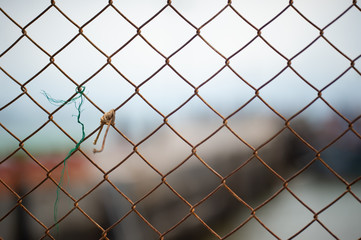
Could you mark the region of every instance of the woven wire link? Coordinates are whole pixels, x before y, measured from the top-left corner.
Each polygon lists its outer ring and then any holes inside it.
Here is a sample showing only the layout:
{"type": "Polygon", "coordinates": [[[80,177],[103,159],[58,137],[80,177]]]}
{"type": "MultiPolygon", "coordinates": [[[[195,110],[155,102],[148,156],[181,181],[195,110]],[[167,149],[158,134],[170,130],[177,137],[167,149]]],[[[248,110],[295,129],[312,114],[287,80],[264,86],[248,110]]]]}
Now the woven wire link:
{"type": "MultiPolygon", "coordinates": [[[[0,217],[0,222],[6,219],[18,208],[22,208],[31,219],[42,228],[43,235],[41,239],[55,239],[55,225],[63,222],[74,212],[80,213],[94,225],[99,231],[98,239],[108,239],[108,233],[122,223],[132,214],[137,215],[159,239],[166,239],[169,234],[191,218],[195,219],[212,235],[213,239],[227,239],[253,219],[276,239],[282,239],[257,216],[257,212],[272,201],[283,192],[287,192],[313,215],[313,219],[297,232],[294,232],[290,239],[295,238],[307,229],[315,222],[319,223],[334,239],[340,238],[317,217],[322,213],[326,211],[338,201],[347,194],[351,194],[357,202],[361,204],[361,199],[352,190],[352,186],[360,181],[361,175],[350,182],[345,179],[327,163],[322,156],[323,152],[346,134],[351,132],[360,140],[361,134],[355,130],[354,125],[361,117],[350,119],[345,116],[322,96],[322,93],[349,71],[354,71],[361,76],[360,72],[355,63],[360,57],[352,58],[342,51],[325,35],[325,31],[339,19],[344,17],[351,10],[361,11],[357,1],[350,2],[349,7],[322,28],[307,18],[297,7],[292,0],[269,21],[259,28],[254,25],[229,1],[202,25],[197,27],[169,0],[164,2],[163,7],[140,26],[131,21],[127,16],[127,12],[120,10],[111,0],[106,5],[83,25],[79,25],[74,21],[58,6],[56,1],[52,1],[43,11],[24,26],[20,24],[8,13],[0,7],[0,12],[18,28],[23,34],[6,49],[0,53],[0,57],[6,56],[23,39],[27,39],[49,58],[49,62],[39,71],[23,83],[14,77],[4,68],[0,67],[1,72],[10,78],[21,89],[21,93],[1,107],[0,111],[7,108],[22,98],[26,97],[35,104],[48,116],[48,120],[24,139],[19,138],[1,122],[0,127],[15,139],[19,146],[11,153],[0,160],[0,168],[10,161],[15,154],[22,151],[38,166],[42,169],[42,180],[26,193],[21,195],[7,183],[5,179],[0,176],[0,184],[6,188],[8,194],[12,195],[16,199],[12,208],[0,217]],[[54,175],[55,170],[61,167],[64,162],[58,161],[56,165],[49,168],[23,145],[51,122],[68,138],[75,144],[76,140],[54,120],[53,116],[65,106],[60,106],[51,112],[41,105],[28,91],[28,85],[50,66],[57,68],[75,87],[81,87],[89,83],[107,66],[111,67],[134,88],[134,93],[114,109],[116,113],[131,100],[138,97],[159,115],[164,121],[150,133],[138,142],[134,142],[115,125],[110,126],[114,131],[133,147],[133,151],[118,163],[108,170],[104,169],[94,160],[94,156],[80,149],[76,150],[104,177],[101,181],[80,197],[75,197],[62,186],[61,191],[70,199],[72,207],[54,223],[45,223],[41,221],[38,215],[25,206],[24,201],[46,182],[52,182],[55,188],[59,182],[54,175]],[[349,66],[338,76],[321,89],[317,88],[291,64],[300,55],[320,40],[324,40],[345,59],[349,62],[349,66]],[[316,162],[320,163],[344,185],[344,192],[318,212],[312,209],[289,187],[289,183],[300,175],[316,162]],[[322,101],[349,126],[320,150],[302,137],[302,133],[292,127],[291,122],[317,101],[322,101]],[[297,75],[300,79],[317,93],[315,98],[303,108],[288,118],[284,116],[274,108],[262,97],[261,90],[274,81],[286,70],[290,70],[297,75]],[[319,35],[306,46],[290,58],[282,54],[262,33],[270,25],[288,11],[292,10],[318,31],[319,35]],[[249,81],[244,78],[231,65],[232,59],[257,40],[261,40],[267,45],[278,55],[284,59],[285,65],[281,70],[265,83],[257,88],[249,81]],[[253,99],[258,99],[283,122],[283,127],[272,136],[257,147],[253,146],[244,139],[229,125],[228,121],[247,106],[253,99]],[[254,90],[254,95],[250,100],[229,115],[223,115],[202,97],[199,91],[205,84],[213,79],[224,69],[228,69],[232,72],[244,83],[254,90]],[[314,156],[304,167],[286,179],[265,161],[259,153],[284,132],[291,132],[314,156]],[[244,199],[228,184],[228,180],[253,161],[257,161],[265,167],[267,171],[282,183],[282,187],[270,197],[254,208],[244,199]],[[196,39],[200,40],[208,46],[213,52],[224,60],[224,65],[215,71],[211,77],[197,86],[180,73],[172,63],[172,57],[196,39]],[[247,160],[227,174],[221,174],[204,160],[197,152],[199,147],[220,132],[225,130],[233,135],[252,152],[247,160]],[[255,35],[251,40],[229,56],[226,56],[214,46],[210,42],[201,32],[225,11],[230,11],[235,14],[250,27],[254,29],[255,35]],[[188,85],[193,89],[193,94],[178,107],[167,115],[161,112],[142,92],[142,87],[152,80],[167,66],[188,85]],[[164,64],[149,77],[139,84],[133,82],[125,76],[112,62],[112,58],[126,49],[135,38],[140,38],[160,56],[164,59],[164,64]],[[175,128],[168,119],[189,103],[193,99],[198,99],[213,112],[218,116],[222,123],[210,134],[196,145],[192,143],[175,128]],[[151,138],[162,128],[169,128],[191,150],[186,158],[170,171],[164,173],[151,163],[138,147],[151,138]],[[229,195],[248,209],[250,216],[225,235],[221,235],[207,223],[197,211],[204,203],[221,191],[227,191],[229,195]],[[180,47],[168,55],[157,48],[141,31],[154,21],[165,10],[171,11],[186,22],[194,31],[194,35],[180,47]],[[107,54],[85,34],[82,30],[101,16],[108,8],[113,10],[134,28],[135,34],[114,52],[107,54]],[[191,158],[195,158],[218,180],[218,184],[211,192],[198,202],[192,203],[175,188],[167,179],[178,169],[188,162],[191,158]],[[88,78],[79,84],[64,70],[57,64],[56,57],[78,38],[83,38],[106,59],[101,67],[93,70],[93,74],[88,78]],[[77,34],[52,55],[27,34],[27,29],[40,19],[50,10],[58,12],[65,19],[78,30],[77,34]],[[160,182],[138,199],[132,199],[109,178],[110,174],[122,167],[125,162],[133,156],[137,156],[153,170],[159,176],[160,182]],[[176,198],[190,209],[177,223],[165,231],[159,229],[136,207],[148,201],[150,195],[162,186],[168,188],[176,198]],[[129,209],[118,220],[111,223],[109,227],[103,226],[80,206],[79,202],[87,198],[91,198],[91,194],[104,183],[108,184],[129,203],[129,209]]],[[[103,114],[109,109],[103,109],[85,93],[86,100],[103,114]]],[[[94,138],[99,128],[95,128],[84,139],[94,138]]],[[[74,98],[75,94],[68,99],[74,98]]]]}

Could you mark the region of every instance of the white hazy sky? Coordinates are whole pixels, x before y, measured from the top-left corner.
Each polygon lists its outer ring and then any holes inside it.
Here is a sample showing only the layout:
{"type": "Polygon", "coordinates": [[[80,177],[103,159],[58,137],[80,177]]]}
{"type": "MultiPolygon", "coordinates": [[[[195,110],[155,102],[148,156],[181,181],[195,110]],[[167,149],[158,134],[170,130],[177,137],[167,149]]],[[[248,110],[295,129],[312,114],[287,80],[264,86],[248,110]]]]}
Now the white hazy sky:
{"type": "MultiPolygon", "coordinates": [[[[227,1],[215,0],[175,1],[171,4],[194,25],[192,26],[181,18],[169,7],[141,29],[141,34],[165,56],[158,54],[139,35],[112,58],[112,64],[136,86],[141,83],[165,64],[165,58],[170,56],[170,65],[193,85],[197,87],[224,66],[225,60],[208,46],[200,37],[196,37],[178,53],[172,54],[196,34],[196,28],[203,26],[200,31],[201,36],[226,58],[230,57],[230,66],[252,86],[257,89],[273,77],[287,65],[287,61],[258,38],[237,54],[233,55],[257,35],[256,30],[246,23],[229,7],[209,24],[202,26],[222,8],[227,5],[227,1]]],[[[81,35],[61,52],[56,53],[78,33],[78,29],[54,8],[50,10],[26,28],[27,35],[51,55],[56,54],[53,61],[72,79],[79,84],[85,81],[106,63],[107,59],[81,35]]],[[[350,61],[329,45],[324,39],[320,38],[304,52],[292,60],[292,67],[316,88],[320,90],[350,67],[350,61]]],[[[285,57],[290,59],[319,36],[319,31],[290,7],[280,16],[262,29],[262,36],[285,57]]],[[[304,82],[291,70],[287,69],[273,81],[260,90],[260,96],[283,115],[288,118],[304,107],[317,96],[317,92],[304,82]]],[[[199,94],[223,116],[227,116],[254,96],[255,91],[236,76],[227,66],[215,77],[199,89],[199,94]]],[[[145,98],[165,115],[169,114],[193,94],[194,90],[169,67],[165,66],[155,77],[140,87],[140,92],[145,98]]],[[[83,33],[107,55],[111,55],[137,33],[135,28],[110,7],[97,18],[83,28],[83,33]]],[[[85,85],[87,96],[105,111],[119,106],[135,91],[134,87],[122,78],[109,64],[85,85]]],[[[21,83],[25,83],[49,63],[49,57],[24,36],[10,51],[0,57],[0,67],[21,83]]],[[[356,59],[361,53],[361,12],[353,6],[346,14],[324,30],[324,36],[350,59],[356,59]]],[[[47,115],[25,96],[0,112],[0,121],[22,140],[47,120],[47,115]]],[[[26,86],[28,93],[49,112],[55,109],[41,93],[42,89],[57,99],[67,99],[74,93],[75,85],[60,72],[55,66],[51,65],[26,86]]],[[[323,92],[323,97],[341,112],[347,114],[359,108],[361,83],[361,76],[353,68],[323,92]]],[[[295,0],[294,5],[300,12],[321,29],[352,5],[352,1],[340,0],[295,0]]],[[[244,0],[232,0],[232,6],[254,26],[260,28],[287,6],[289,1],[277,0],[248,1],[244,0]]],[[[161,117],[137,96],[117,111],[118,123],[132,122],[128,131],[140,131],[146,125],[160,125],[161,117]]],[[[50,1],[0,0],[0,7],[20,25],[24,27],[50,5],[50,1]]],[[[122,12],[135,26],[140,27],[166,4],[165,0],[144,1],[114,1],[114,6],[122,12]]],[[[78,25],[82,26],[106,5],[109,1],[85,1],[57,0],[56,5],[78,25]]],[[[21,29],[0,12],[0,54],[22,35],[21,29]]],[[[0,70],[0,108],[22,93],[21,88],[0,70]]],[[[75,107],[67,106],[53,116],[66,131],[78,133],[78,127],[72,114],[76,114],[75,107]]],[[[182,120],[195,113],[213,114],[199,99],[195,98],[173,117],[173,121],[182,120]]],[[[101,113],[86,100],[83,113],[87,134],[97,127],[101,113]]],[[[319,100],[305,112],[304,116],[321,116],[334,114],[325,104],[319,100]]],[[[260,100],[256,99],[242,113],[271,112],[260,100]]],[[[0,128],[0,139],[7,139],[8,135],[0,128]]],[[[360,60],[356,60],[355,65],[360,70],[360,60]]]]}

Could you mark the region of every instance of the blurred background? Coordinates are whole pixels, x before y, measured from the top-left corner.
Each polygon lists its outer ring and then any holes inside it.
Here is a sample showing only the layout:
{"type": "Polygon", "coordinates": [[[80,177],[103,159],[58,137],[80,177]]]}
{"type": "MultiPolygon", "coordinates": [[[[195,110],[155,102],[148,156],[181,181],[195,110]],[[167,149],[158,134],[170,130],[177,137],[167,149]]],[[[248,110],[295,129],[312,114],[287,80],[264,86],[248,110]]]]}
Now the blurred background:
{"type": "MultiPolygon", "coordinates": [[[[100,239],[103,230],[109,228],[109,239],[159,239],[159,234],[147,224],[165,234],[165,239],[218,239],[192,214],[173,229],[190,211],[190,206],[160,180],[166,175],[166,182],[195,209],[195,213],[221,237],[230,235],[227,239],[282,239],[294,236],[298,239],[355,239],[360,237],[361,204],[361,120],[360,96],[361,13],[359,3],[345,0],[294,1],[292,6],[284,0],[262,1],[233,0],[230,4],[221,0],[172,1],[169,6],[165,0],[138,1],[107,1],[61,0],[53,2],[49,1],[0,0],[0,236],[4,239],[38,239],[44,236],[46,229],[54,224],[54,207],[57,185],[47,178],[47,172],[63,161],[69,152],[82,137],[81,127],[77,122],[77,102],[60,107],[53,104],[42,94],[42,90],[55,99],[69,100],[75,93],[77,85],[86,86],[80,119],[85,127],[85,140],[78,151],[68,159],[64,187],[87,215],[76,209],[59,223],[59,232],[52,226],[50,233],[55,239],[100,239]],[[116,108],[115,126],[110,128],[103,153],[93,154],[93,147],[100,148],[105,128],[96,147],[93,143],[102,114],[116,108]],[[227,186],[248,205],[245,205],[223,186],[214,192],[221,183],[226,177],[227,186]],[[131,201],[148,223],[133,211],[131,201]],[[16,206],[20,196],[26,209],[16,206]],[[249,208],[256,209],[256,216],[247,221],[253,211],[249,208]],[[112,185],[103,179],[106,172],[112,185]]],[[[74,207],[74,201],[61,192],[59,203],[59,220],[74,207]]],[[[62,164],[52,171],[51,176],[58,181],[62,170],[62,164]]]]}

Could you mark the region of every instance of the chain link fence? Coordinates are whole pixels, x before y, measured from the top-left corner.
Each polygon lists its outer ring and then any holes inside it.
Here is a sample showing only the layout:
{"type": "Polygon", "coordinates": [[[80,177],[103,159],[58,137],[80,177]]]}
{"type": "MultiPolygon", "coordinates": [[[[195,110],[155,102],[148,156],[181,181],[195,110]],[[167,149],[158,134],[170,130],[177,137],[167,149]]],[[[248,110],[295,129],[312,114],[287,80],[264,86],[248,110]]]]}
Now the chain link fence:
{"type": "MultiPolygon", "coordinates": [[[[1,196],[0,237],[27,239],[238,239],[303,239],[308,238],[329,239],[359,239],[361,235],[359,228],[361,163],[360,147],[361,114],[358,90],[361,82],[360,61],[361,9],[357,1],[340,1],[342,9],[335,8],[333,14],[327,15],[328,4],[304,7],[302,1],[276,1],[263,7],[259,4],[252,13],[265,16],[268,21],[261,22],[243,8],[249,3],[238,1],[201,2],[199,10],[212,9],[202,18],[190,17],[187,13],[195,4],[167,0],[144,4],[140,19],[134,19],[124,3],[113,1],[97,3],[85,2],[71,14],[62,1],[42,2],[41,11],[19,22],[16,12],[26,3],[15,4],[8,10],[9,3],[1,2],[1,47],[0,52],[1,88],[4,95],[0,105],[2,145],[0,164],[0,190],[1,196]],[[64,115],[73,115],[65,103],[53,107],[34,87],[37,82],[42,86],[51,86],[53,79],[40,80],[48,69],[53,69],[64,81],[53,90],[43,89],[53,96],[71,101],[85,85],[83,97],[86,105],[80,114],[87,131],[80,146],[69,156],[67,168],[64,159],[68,151],[62,148],[54,154],[30,147],[35,140],[46,149],[53,143],[48,131],[57,134],[69,149],[79,142],[75,118],[64,119],[64,115]],[[94,155],[91,144],[100,130],[99,119],[113,107],[117,118],[106,131],[109,135],[103,152],[94,155]],[[195,102],[209,113],[199,119],[197,124],[187,124],[188,118],[175,118],[195,102]],[[320,103],[333,116],[332,121],[313,120],[305,123],[303,115],[320,103]],[[306,174],[308,180],[301,182],[307,189],[319,182],[330,182],[338,191],[331,191],[326,184],[311,194],[322,194],[320,204],[316,204],[298,186],[306,174]],[[236,99],[246,99],[242,102],[235,100],[231,106],[221,100],[232,90],[223,87],[228,85],[223,72],[228,72],[242,90],[235,89],[236,99]],[[342,70],[335,70],[332,57],[326,54],[318,59],[305,60],[304,56],[323,45],[340,61],[342,70]],[[196,41],[221,64],[202,66],[197,54],[198,47],[190,48],[196,41]],[[58,218],[53,219],[55,194],[63,167],[70,177],[60,188],[58,218]],[[37,30],[37,22],[49,20],[50,15],[72,30],[69,34],[62,27],[54,26],[37,30]],[[285,112],[281,107],[283,94],[305,99],[306,103],[294,104],[285,112]],[[350,102],[349,111],[328,99],[330,90],[350,102]],[[247,74],[248,61],[268,79],[261,82],[247,74]],[[138,118],[145,117],[134,113],[140,105],[139,111],[156,119],[145,130],[138,118]],[[159,22],[171,22],[171,29],[159,39],[153,37],[162,32],[155,26],[159,22]],[[71,54],[75,44],[89,47],[84,50],[85,59],[80,60],[71,54]],[[297,80],[303,87],[287,85],[292,87],[267,89],[278,81],[288,84],[297,80]],[[19,126],[31,119],[31,115],[44,116],[25,130],[19,126]],[[35,108],[31,114],[21,119],[6,111],[24,112],[28,108],[35,108]],[[147,49],[130,58],[135,41],[147,49]],[[327,215],[336,208],[343,213],[357,215],[354,219],[344,219],[342,214],[327,215]],[[145,67],[153,64],[153,58],[145,58],[149,52],[162,62],[158,67],[145,67]],[[292,205],[276,206],[279,198],[291,199],[292,205]],[[230,44],[233,36],[224,35],[223,30],[239,34],[234,45],[230,44]],[[177,57],[188,51],[196,53],[182,62],[177,57]],[[103,72],[112,69],[114,81],[104,79],[103,72]],[[110,13],[114,20],[104,25],[101,17],[110,13]],[[96,37],[115,38],[115,44],[99,41],[96,37]],[[266,109],[269,115],[256,118],[258,108],[266,109]],[[342,87],[350,73],[353,79],[350,88],[342,87]],[[226,23],[223,16],[233,16],[234,26],[226,23]],[[263,45],[255,57],[253,49],[257,42],[263,45]],[[129,125],[123,120],[128,115],[135,116],[129,125]],[[276,67],[270,55],[277,57],[281,67],[276,67]],[[284,33],[278,37],[271,33],[274,28],[284,33]],[[340,45],[337,36],[343,35],[346,45],[340,45]],[[336,25],[346,18],[348,23],[340,28],[336,25]],[[302,70],[302,61],[313,69],[302,70]],[[265,213],[277,208],[270,219],[265,213]],[[158,82],[163,73],[168,82],[158,82]],[[291,33],[285,24],[289,24],[297,34],[291,33]],[[315,7],[318,12],[313,16],[309,10],[315,7]],[[107,98],[115,107],[102,103],[107,98]],[[32,73],[25,76],[18,73],[24,70],[32,73]],[[122,90],[113,90],[120,81],[122,90]],[[129,128],[138,129],[138,134],[132,134],[129,128]],[[304,37],[307,31],[312,31],[311,38],[304,37]],[[209,32],[213,26],[217,29],[212,36],[209,32]],[[127,69],[129,63],[140,67],[127,69]],[[181,44],[174,44],[173,39],[180,39],[181,44]],[[209,89],[211,97],[201,91],[209,89]],[[288,71],[293,77],[282,77],[288,71]],[[18,49],[19,44],[30,52],[18,49]],[[152,5],[157,11],[146,10],[152,5]],[[184,71],[188,66],[195,71],[184,71]],[[25,58],[27,66],[20,64],[25,58]],[[176,89],[168,90],[173,83],[176,89]],[[75,64],[76,73],[70,69],[75,64]],[[297,215],[300,208],[304,215],[297,215]],[[337,222],[334,226],[329,217],[337,222]]],[[[317,108],[311,115],[323,114],[317,108]]]]}

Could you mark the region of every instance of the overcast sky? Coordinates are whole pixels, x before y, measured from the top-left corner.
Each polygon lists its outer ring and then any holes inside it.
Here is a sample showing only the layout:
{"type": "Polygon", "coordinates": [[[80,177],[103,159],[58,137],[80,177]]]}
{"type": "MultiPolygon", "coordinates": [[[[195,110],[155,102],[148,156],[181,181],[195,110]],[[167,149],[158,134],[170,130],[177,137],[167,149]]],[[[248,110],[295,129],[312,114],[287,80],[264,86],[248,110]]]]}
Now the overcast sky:
{"type": "MultiPolygon", "coordinates": [[[[261,36],[279,52],[278,54],[259,37],[247,45],[257,35],[257,31],[240,17],[230,6],[208,24],[203,25],[226,5],[228,1],[212,0],[182,1],[173,0],[172,5],[191,23],[185,22],[170,6],[143,27],[145,22],[165,6],[166,0],[143,1],[114,1],[114,5],[132,24],[128,22],[111,7],[107,8],[98,18],[83,27],[83,34],[107,55],[111,56],[111,62],[131,83],[118,74],[109,64],[86,84],[86,95],[104,111],[118,107],[135,92],[135,87],[148,78],[165,64],[165,58],[169,58],[169,64],[190,83],[185,81],[167,65],[139,89],[140,93],[155,107],[166,116],[194,94],[194,88],[199,86],[222,68],[220,73],[199,88],[199,95],[225,117],[253,97],[256,90],[287,66],[287,59],[293,59],[291,66],[317,89],[323,88],[350,67],[350,61],[361,55],[361,12],[353,6],[347,13],[331,25],[325,28],[333,20],[353,4],[350,0],[294,1],[294,6],[317,27],[324,30],[324,36],[346,56],[342,55],[323,39],[319,39],[301,54],[297,54],[319,36],[319,30],[304,19],[291,7],[270,24],[264,25],[287,7],[289,1],[245,1],[232,0],[232,7],[256,28],[261,29],[261,36]],[[161,53],[156,51],[137,35],[137,28],[142,26],[141,35],[161,53]],[[248,83],[243,81],[225,65],[225,58],[229,59],[229,66],[248,83]],[[132,41],[114,55],[113,54],[133,37],[132,41]],[[196,36],[196,29],[201,27],[200,36],[196,36]],[[193,38],[188,45],[176,52],[182,46],[193,38]],[[205,39],[218,53],[206,44],[205,39]]],[[[81,84],[107,63],[107,58],[89,43],[83,36],[79,36],[64,49],[57,52],[80,31],[53,7],[27,27],[34,18],[50,5],[50,1],[0,0],[0,7],[22,27],[26,26],[26,34],[50,55],[55,55],[54,62],[76,83],[81,84]]],[[[270,105],[286,117],[290,117],[317,97],[317,91],[308,85],[290,69],[287,69],[269,84],[260,89],[259,94],[270,105]]],[[[24,36],[13,48],[0,57],[0,67],[23,85],[49,63],[49,57],[24,36]]],[[[24,95],[0,113],[0,121],[22,140],[47,120],[47,115],[24,95]]],[[[26,86],[28,93],[49,112],[55,109],[41,93],[42,89],[55,98],[65,100],[74,93],[75,85],[54,66],[50,65],[26,86]]],[[[322,92],[322,96],[341,112],[347,114],[359,108],[361,83],[361,76],[352,68],[332,85],[322,92]]],[[[117,122],[126,124],[130,120],[129,131],[138,131],[147,124],[159,125],[163,119],[139,97],[135,97],[117,111],[117,122]]],[[[108,1],[82,1],[60,0],[54,2],[77,26],[82,26],[98,12],[107,5],[108,1]]],[[[0,12],[0,55],[22,35],[21,29],[8,19],[4,14],[0,12]]],[[[22,93],[20,87],[0,70],[0,108],[22,93]]],[[[75,118],[76,110],[73,106],[66,106],[53,117],[66,131],[79,133],[75,118]]],[[[181,120],[200,112],[217,117],[196,97],[172,117],[174,121],[181,120]]],[[[82,114],[88,133],[97,127],[102,113],[85,100],[82,114]]],[[[302,115],[317,117],[335,114],[324,103],[319,100],[302,115]]],[[[271,112],[259,99],[255,99],[242,113],[271,112]]],[[[0,128],[0,139],[12,139],[0,128]]],[[[361,60],[357,60],[354,65],[359,69],[361,60]]]]}

